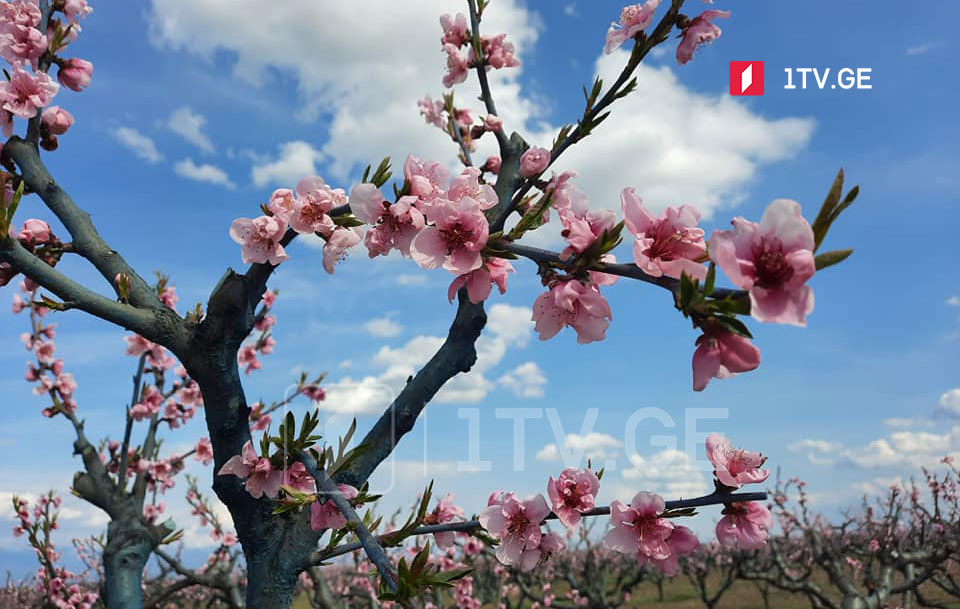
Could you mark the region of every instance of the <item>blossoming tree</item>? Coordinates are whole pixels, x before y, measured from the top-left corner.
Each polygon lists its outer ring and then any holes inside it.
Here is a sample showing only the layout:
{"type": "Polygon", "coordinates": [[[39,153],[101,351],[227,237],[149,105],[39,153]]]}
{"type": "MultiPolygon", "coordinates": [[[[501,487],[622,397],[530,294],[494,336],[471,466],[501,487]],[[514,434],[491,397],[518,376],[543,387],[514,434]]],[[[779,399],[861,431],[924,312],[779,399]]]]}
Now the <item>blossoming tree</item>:
{"type": "Polygon", "coordinates": [[[105,603],[111,607],[140,607],[143,566],[165,537],[156,534],[142,494],[155,467],[177,468],[147,447],[160,422],[181,422],[202,402],[215,471],[212,488],[229,510],[246,560],[248,607],[288,607],[300,572],[361,547],[380,575],[378,598],[407,605],[416,594],[463,577],[466,571],[427,566],[428,545],[409,562],[394,563],[384,550],[412,536],[432,534],[441,548],[458,532],[495,545],[497,559],[516,570],[532,570],[563,548],[563,538],[542,528],[549,519],[571,528],[582,518],[611,516],[605,546],[671,573],[700,544],[690,529],[675,523],[704,505],[724,505],[717,536],[721,543],[748,548],[762,545],[773,522],[760,493],[738,492],[742,485],[764,481],[763,458],[716,435],[707,442],[718,489],[706,497],[674,501],[643,491],[608,506],[594,505],[601,473],[572,467],[548,482],[546,498],[496,491],[474,519],[465,519],[463,510],[443,501],[429,512],[429,491],[403,527],[379,532],[380,519],[356,510],[372,500],[365,481],[413,426],[427,403],[449,379],[472,368],[493,285],[505,294],[515,260],[528,260],[546,288],[533,304],[533,321],[542,341],[570,327],[581,344],[604,339],[614,316],[603,292],[624,279],[659,287],[700,333],[692,361],[694,390],[703,391],[711,380],[756,369],[761,357],[742,318],[804,326],[815,305],[809,281],[816,271],[843,260],[851,250],[817,253],[832,223],[857,195],[856,187],[844,196],[841,172],[812,224],[794,200],[771,202],[759,223],[739,218],[707,240],[695,207],[683,205],[653,216],[632,187],[623,188],[618,212],[590,207],[572,172],[546,173],[567,149],[582,142],[609,117],[613,104],[637,88],[634,72],[652,49],[679,33],[678,63],[690,62],[697,48],[721,36],[715,20],[731,13],[709,9],[692,19],[683,13],[684,0],[653,0],[625,7],[607,34],[605,52],[631,44],[629,58],[613,84],[597,80],[585,92],[586,106],[578,121],[560,129],[550,148],[532,147],[500,119],[487,73],[520,64],[506,34],[484,35],[480,29],[489,0],[467,0],[467,14],[441,15],[441,51],[447,58],[443,85],[449,89],[476,73],[486,114],[479,122],[448,93],[418,103],[426,121],[448,133],[463,167],[453,177],[446,163],[408,156],[390,194],[391,166],[387,158],[348,189],[335,188],[316,176],[306,176],[292,189],[275,190],[257,217],[236,219],[228,229],[246,269],[225,271],[204,306],[179,315],[165,285],[151,285],[100,235],[91,219],[49,172],[39,150],[55,150],[75,119],[67,110],[51,104],[62,86],[79,92],[90,84],[93,65],[65,55],[91,10],[85,0],[15,0],[0,3],[0,54],[10,63],[9,80],[0,84],[0,122],[4,131],[0,244],[0,283],[21,276],[34,324],[27,343],[38,359],[27,374],[54,402],[45,414],[65,416],[75,427],[86,471],[73,482],[77,493],[115,518],[116,505],[132,506],[124,525],[138,534],[113,535],[105,553],[105,603]],[[285,247],[302,234],[323,239],[323,268],[331,274],[350,249],[364,247],[371,258],[397,251],[427,270],[442,269],[452,276],[447,296],[458,305],[445,341],[352,450],[344,437],[335,450],[315,435],[317,415],[285,416],[277,432],[254,428],[239,369],[254,370],[270,348],[267,284],[279,264],[290,264],[285,247]],[[105,464],[87,442],[71,398],[73,381],[54,357],[49,326],[35,320],[47,311],[81,311],[131,331],[130,350],[155,378],[149,387],[136,382],[123,442],[109,446],[105,464]],[[56,269],[62,256],[75,256],[93,265],[116,296],[110,299],[56,269]],[[149,419],[149,430],[138,458],[152,463],[127,489],[131,423],[149,419]],[[560,223],[566,246],[560,253],[529,246],[524,237],[550,222],[560,223]],[[42,200],[62,226],[16,216],[28,196],[42,200]],[[477,166],[471,157],[479,138],[495,138],[500,153],[477,166]],[[634,237],[632,261],[621,263],[612,255],[625,231],[634,237]],[[162,378],[180,360],[179,381],[164,391],[162,378]],[[717,287],[718,267],[736,288],[717,287]]]}

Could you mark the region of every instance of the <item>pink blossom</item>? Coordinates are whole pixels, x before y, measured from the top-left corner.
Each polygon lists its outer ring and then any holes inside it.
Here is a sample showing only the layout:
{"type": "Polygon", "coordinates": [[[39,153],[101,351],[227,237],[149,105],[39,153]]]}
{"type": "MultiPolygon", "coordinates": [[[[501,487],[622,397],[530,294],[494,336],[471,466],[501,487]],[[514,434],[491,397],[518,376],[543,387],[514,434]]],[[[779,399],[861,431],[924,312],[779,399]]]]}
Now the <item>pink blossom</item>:
{"type": "Polygon", "coordinates": [[[502,162],[500,156],[489,156],[486,160],[481,169],[489,172],[495,174],[499,173],[502,162]]]}
{"type": "Polygon", "coordinates": [[[315,402],[325,401],[326,397],[326,393],[324,388],[317,385],[308,385],[302,389],[304,396],[315,402]]]}
{"type": "MultiPolygon", "coordinates": [[[[651,559],[651,562],[668,577],[672,577],[676,575],[678,571],[678,558],[690,554],[699,547],[700,543],[692,531],[687,527],[676,525],[673,530],[667,538],[666,543],[670,549],[670,555],[663,559],[651,559]]],[[[643,555],[638,554],[640,564],[644,564],[643,555]]]]}
{"type": "Polygon", "coordinates": [[[277,296],[276,292],[268,289],[264,292],[262,296],[261,301],[264,307],[270,308],[274,306],[277,296]]]}
{"type": "Polygon", "coordinates": [[[539,548],[543,554],[548,556],[557,553],[566,549],[566,542],[557,534],[549,532],[542,535],[539,548]]]}
{"type": "Polygon", "coordinates": [[[266,314],[256,322],[255,327],[258,331],[264,332],[268,330],[276,324],[277,320],[276,316],[268,314],[266,314]]]}
{"type": "MultiPolygon", "coordinates": [[[[0,80],[0,108],[17,116],[28,119],[34,117],[40,108],[48,105],[59,90],[59,86],[44,72],[34,73],[25,71],[21,65],[15,65],[12,70],[10,80],[0,80]]],[[[9,135],[5,129],[5,136],[9,135]]]]}
{"type": "Polygon", "coordinates": [[[429,125],[431,124],[441,129],[445,128],[445,121],[443,115],[445,106],[443,102],[439,100],[435,101],[428,95],[422,100],[418,100],[417,104],[421,115],[429,125]]]}
{"type": "Polygon", "coordinates": [[[521,62],[514,56],[515,48],[513,44],[505,41],[506,34],[500,34],[491,38],[483,38],[481,42],[486,64],[495,69],[499,69],[519,66],[521,62]]]}
{"type": "Polygon", "coordinates": [[[761,468],[766,460],[760,453],[733,448],[729,439],[713,432],[706,439],[706,455],[714,467],[714,472],[720,483],[727,487],[735,489],[740,488],[742,484],[761,483],[767,479],[770,472],[761,468]]]}
{"type": "Polygon", "coordinates": [[[467,18],[461,13],[457,13],[454,19],[448,14],[444,14],[440,16],[440,23],[444,31],[441,40],[442,44],[452,44],[459,48],[469,41],[467,18]]]}
{"type": "Polygon", "coordinates": [[[93,64],[86,60],[78,58],[70,58],[65,60],[60,64],[57,77],[61,84],[74,91],[81,92],[90,84],[93,71],[93,64]]]}
{"type": "Polygon", "coordinates": [[[665,509],[665,503],[659,495],[641,491],[633,499],[629,506],[618,500],[611,502],[611,529],[602,537],[605,546],[615,551],[628,554],[636,553],[643,561],[649,560],[660,561],[667,559],[673,551],[667,541],[674,529],[674,524],[668,519],[659,516],[665,509]]]}
{"type": "Polygon", "coordinates": [[[274,470],[268,458],[259,457],[251,441],[247,440],[242,449],[241,455],[234,455],[222,466],[217,475],[233,475],[246,479],[245,488],[252,497],[259,498],[265,495],[272,498],[277,496],[282,480],[282,471],[274,470]]]}
{"type": "Polygon", "coordinates": [[[326,240],[323,250],[323,267],[329,274],[333,274],[336,263],[344,259],[348,250],[358,244],[361,240],[359,233],[353,229],[342,227],[337,227],[326,240]]]}
{"type": "Polygon", "coordinates": [[[76,25],[81,18],[83,18],[92,13],[93,8],[89,6],[87,0],[65,0],[64,2],[63,11],[70,23],[76,25]]]}
{"type": "MultiPolygon", "coordinates": [[[[453,494],[449,494],[439,501],[431,513],[426,514],[424,521],[425,524],[442,524],[464,516],[464,510],[453,503],[455,498],[453,494]]],[[[441,549],[445,549],[453,547],[455,535],[454,531],[444,531],[433,534],[437,547],[441,549]]]]}
{"type": "Polygon", "coordinates": [[[17,235],[17,239],[22,243],[32,245],[36,245],[46,243],[51,238],[51,230],[49,226],[45,221],[37,219],[27,219],[24,223],[20,231],[17,235]]]}
{"type": "Polygon", "coordinates": [[[34,343],[33,348],[37,358],[40,362],[48,364],[52,362],[54,358],[55,348],[55,344],[51,341],[45,341],[39,340],[34,343]]]}
{"type": "Polygon", "coordinates": [[[240,347],[237,357],[238,365],[242,367],[246,366],[245,373],[249,374],[253,371],[261,368],[261,364],[258,359],[255,346],[251,345],[240,347]]]}
{"type": "Polygon", "coordinates": [[[815,273],[813,230],[802,215],[800,205],[794,201],[779,199],[769,205],[758,225],[739,217],[732,220],[733,230],[714,232],[710,244],[711,259],[724,271],[735,285],[750,291],[751,315],[759,321],[783,323],[804,326],[808,315],[814,310],[813,290],[804,283],[815,273]]]}
{"type": "Polygon", "coordinates": [[[324,183],[321,177],[311,176],[301,179],[296,188],[297,195],[296,208],[289,221],[291,228],[302,234],[319,233],[326,236],[334,229],[334,224],[331,218],[327,215],[333,208],[342,206],[347,203],[347,197],[342,189],[333,189],[324,183]]]}
{"type": "Polygon", "coordinates": [[[124,340],[128,345],[125,353],[131,356],[138,357],[147,353],[146,363],[153,367],[158,368],[167,369],[173,366],[175,362],[173,358],[167,355],[164,348],[158,344],[154,343],[139,335],[134,334],[125,336],[124,340]]]}
{"type": "Polygon", "coordinates": [[[521,158],[519,172],[522,177],[527,178],[537,175],[544,171],[550,163],[551,159],[551,155],[550,151],[539,147],[533,147],[524,152],[521,158]]]}
{"type": "Polygon", "coordinates": [[[594,472],[589,469],[571,468],[564,469],[556,480],[550,476],[547,488],[553,511],[564,526],[571,528],[576,526],[579,521],[581,514],[594,508],[596,495],[599,487],[599,480],[594,472]]]}
{"type": "Polygon", "coordinates": [[[267,205],[268,209],[273,216],[283,221],[288,223],[297,210],[297,202],[295,194],[291,189],[285,188],[281,188],[275,190],[270,197],[267,205]]]}
{"type": "Polygon", "coordinates": [[[290,487],[295,490],[306,493],[311,493],[315,492],[316,486],[314,478],[307,472],[306,468],[302,462],[297,461],[283,471],[283,485],[290,487]]]}
{"type": "Polygon", "coordinates": [[[433,199],[446,189],[450,178],[450,173],[444,165],[435,161],[422,160],[409,154],[404,163],[404,178],[410,189],[410,194],[418,197],[423,200],[433,199]]]}
{"type": "Polygon", "coordinates": [[[230,237],[242,246],[242,259],[244,263],[269,263],[276,266],[287,259],[287,254],[280,242],[287,229],[286,222],[276,217],[264,216],[253,219],[241,218],[233,221],[230,228],[230,237]]]}
{"type": "Polygon", "coordinates": [[[73,394],[76,389],[77,385],[72,374],[70,373],[63,373],[56,376],[55,385],[62,397],[67,398],[73,395],[73,394]]]}
{"type": "Polygon", "coordinates": [[[478,519],[482,527],[501,542],[495,552],[498,560],[505,565],[517,566],[521,571],[529,571],[539,562],[541,553],[540,544],[543,537],[539,526],[549,514],[550,510],[543,496],[539,493],[520,502],[513,493],[506,493],[481,513],[478,519]]]}
{"type": "Polygon", "coordinates": [[[34,26],[17,24],[2,19],[0,23],[0,55],[13,65],[27,63],[36,67],[37,61],[47,49],[48,44],[47,37],[34,26]]]}
{"type": "Polygon", "coordinates": [[[418,198],[412,195],[400,197],[397,202],[391,205],[383,197],[379,189],[373,184],[366,183],[357,185],[352,189],[349,200],[350,207],[355,216],[373,227],[368,230],[364,241],[370,257],[388,254],[391,249],[396,248],[406,257],[410,257],[410,244],[418,232],[423,228],[425,221],[423,214],[416,206],[418,198]]]}
{"type": "Polygon", "coordinates": [[[478,202],[481,210],[487,210],[497,205],[499,201],[495,190],[488,184],[483,184],[479,181],[482,174],[480,170],[474,167],[466,167],[462,173],[452,180],[446,193],[443,198],[452,201],[461,201],[465,198],[469,198],[478,202]]]}
{"type": "MultiPolygon", "coordinates": [[[[323,503],[318,501],[311,504],[311,519],[310,521],[312,530],[317,531],[328,529],[341,529],[347,525],[347,520],[337,508],[333,501],[328,500],[323,503]]],[[[358,497],[358,490],[352,486],[344,484],[338,484],[339,491],[348,501],[358,497]]]]}
{"type": "Polygon", "coordinates": [[[573,327],[577,333],[578,343],[584,344],[604,339],[606,330],[612,317],[612,313],[606,300],[594,284],[586,285],[575,278],[554,283],[547,292],[540,295],[534,303],[532,319],[541,340],[546,340],[554,336],[565,326],[573,327]]]}
{"type": "Polygon", "coordinates": [[[74,122],[74,118],[72,114],[58,106],[49,106],[43,112],[41,116],[41,122],[52,135],[64,135],[74,122]]]}
{"type": "Polygon", "coordinates": [[[716,533],[718,541],[725,546],[737,546],[743,550],[759,549],[765,545],[768,534],[773,525],[773,518],[767,507],[762,502],[742,502],[729,504],[723,511],[724,516],[718,523],[716,527],[716,533]]]}
{"type": "Polygon", "coordinates": [[[0,22],[7,24],[13,24],[28,27],[36,27],[40,22],[42,15],[36,0],[11,0],[13,1],[0,3],[0,22]]]}
{"type": "Polygon", "coordinates": [[[503,121],[499,116],[493,115],[489,115],[484,118],[483,124],[486,130],[494,132],[498,132],[502,130],[502,125],[503,121]]]}
{"type": "Polygon", "coordinates": [[[449,88],[456,84],[464,82],[468,76],[470,60],[467,54],[461,52],[457,46],[449,43],[443,45],[443,51],[447,53],[447,72],[443,77],[442,82],[445,87],[449,88]]]}
{"type": "Polygon", "coordinates": [[[204,465],[209,465],[212,460],[213,460],[214,456],[211,441],[206,437],[202,437],[195,446],[194,459],[201,462],[204,465]]]}
{"type": "Polygon", "coordinates": [[[156,504],[149,504],[144,506],[144,518],[149,522],[153,522],[158,516],[164,512],[165,508],[164,503],[160,503],[156,504]]]}
{"type": "Polygon", "coordinates": [[[628,39],[633,37],[650,25],[654,13],[661,0],[647,0],[649,1],[628,6],[623,8],[618,22],[612,23],[607,35],[604,51],[608,55],[619,47],[628,39]]]}
{"type": "Polygon", "coordinates": [[[560,209],[559,214],[564,228],[561,232],[561,236],[567,241],[568,245],[561,253],[561,258],[566,259],[582,253],[591,247],[605,232],[613,229],[617,222],[615,214],[612,210],[586,210],[583,214],[578,214],[569,209],[560,209]]]}
{"type": "Polygon", "coordinates": [[[711,22],[714,18],[727,18],[731,15],[730,11],[709,10],[704,12],[691,21],[683,31],[682,39],[677,49],[676,56],[678,63],[682,65],[691,60],[696,49],[703,44],[712,42],[721,35],[721,29],[711,22]]]}
{"type": "Polygon", "coordinates": [[[693,374],[693,386],[695,391],[702,391],[707,385],[711,378],[726,379],[737,373],[755,370],[760,364],[760,353],[758,348],[747,338],[722,329],[711,330],[699,336],[696,342],[698,346],[694,353],[692,362],[693,374]]]}
{"type": "Polygon", "coordinates": [[[880,546],[879,542],[875,539],[871,539],[868,547],[870,552],[876,552],[879,550],[880,546]]]}
{"type": "Polygon", "coordinates": [[[636,236],[633,249],[635,262],[638,267],[649,275],[679,278],[683,272],[694,279],[705,280],[707,267],[695,261],[706,253],[706,245],[704,241],[704,231],[696,226],[700,218],[699,212],[694,206],[682,205],[678,208],[668,207],[660,218],[655,218],[649,214],[633,188],[625,188],[621,194],[621,202],[627,229],[636,236]]]}
{"type": "Polygon", "coordinates": [[[442,266],[450,272],[461,275],[480,268],[483,263],[481,252],[486,245],[489,233],[489,227],[480,203],[472,198],[466,197],[458,201],[437,199],[425,210],[426,218],[435,225],[425,227],[413,240],[410,247],[411,256],[423,269],[434,269],[442,266]]]}
{"type": "Polygon", "coordinates": [[[515,271],[509,261],[501,258],[492,257],[485,259],[481,267],[466,274],[456,277],[451,283],[448,289],[448,300],[452,302],[460,288],[466,286],[469,300],[476,304],[484,301],[489,297],[493,285],[497,285],[501,295],[506,292],[508,274],[515,271]]]}

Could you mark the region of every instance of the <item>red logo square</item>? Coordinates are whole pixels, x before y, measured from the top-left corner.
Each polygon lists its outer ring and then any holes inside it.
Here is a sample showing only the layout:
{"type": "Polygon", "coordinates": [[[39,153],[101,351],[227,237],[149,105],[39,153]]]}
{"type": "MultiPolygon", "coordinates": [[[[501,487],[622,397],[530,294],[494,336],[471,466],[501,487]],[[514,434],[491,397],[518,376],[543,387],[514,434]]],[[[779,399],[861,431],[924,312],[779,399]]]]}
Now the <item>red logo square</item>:
{"type": "Polygon", "coordinates": [[[764,94],[764,63],[761,61],[731,61],[729,69],[729,90],[730,94],[735,96],[748,95],[755,96],[764,94]]]}

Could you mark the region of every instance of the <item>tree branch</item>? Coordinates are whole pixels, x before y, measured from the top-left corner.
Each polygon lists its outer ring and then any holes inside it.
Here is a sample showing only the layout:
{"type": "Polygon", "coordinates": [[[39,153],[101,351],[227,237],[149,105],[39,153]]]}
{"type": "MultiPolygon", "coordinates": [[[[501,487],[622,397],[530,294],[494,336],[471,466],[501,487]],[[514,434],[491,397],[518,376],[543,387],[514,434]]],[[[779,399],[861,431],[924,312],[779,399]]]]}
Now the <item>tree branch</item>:
{"type": "Polygon", "coordinates": [[[13,136],[3,147],[3,153],[8,156],[20,167],[23,179],[27,187],[38,194],[47,206],[64,225],[72,237],[74,250],[92,263],[115,290],[115,277],[121,273],[127,275],[130,281],[130,301],[134,306],[159,310],[166,309],[156,293],[117,252],[110,248],[96,230],[87,212],[78,207],[67,193],[59,187],[43,163],[35,146],[31,142],[13,136]]]}
{"type": "MultiPolygon", "coordinates": [[[[678,292],[681,281],[670,277],[664,276],[657,277],[647,274],[634,264],[624,263],[608,263],[600,262],[588,268],[590,270],[635,279],[665,288],[673,292],[678,292]]],[[[501,241],[495,244],[498,249],[502,249],[531,260],[539,264],[543,264],[562,269],[570,266],[563,260],[558,253],[517,243],[510,243],[501,241]]],[[[711,296],[716,299],[735,298],[743,298],[747,296],[747,291],[721,288],[715,288],[711,296]]]]}
{"type": "Polygon", "coordinates": [[[317,484],[318,491],[327,496],[326,501],[332,501],[336,507],[347,521],[348,525],[359,539],[359,543],[378,570],[392,593],[397,593],[397,574],[396,569],[377,539],[370,532],[344,495],[340,491],[338,485],[319,468],[317,462],[309,452],[304,451],[299,454],[299,459],[304,465],[317,484]]]}
{"type": "Polygon", "coordinates": [[[73,306],[95,316],[148,337],[156,336],[157,322],[156,313],[111,300],[85,287],[64,275],[29,252],[14,239],[0,234],[0,261],[8,262],[27,277],[65,301],[71,302],[73,306]]]}
{"type": "MultiPolygon", "coordinates": [[[[669,510],[731,503],[736,502],[763,501],[767,499],[767,492],[758,492],[727,494],[714,493],[691,499],[670,500],[665,502],[665,509],[669,510]]],[[[483,528],[478,520],[468,520],[470,521],[452,522],[421,526],[414,529],[411,535],[424,535],[445,532],[470,532],[483,528]]],[[[312,563],[316,565],[332,558],[353,552],[365,546],[357,542],[336,546],[329,551],[317,553],[312,563]]],[[[610,514],[610,506],[601,506],[580,514],[585,517],[605,516],[610,514]]],[[[377,541],[383,541],[395,536],[398,531],[394,531],[377,536],[377,541]]],[[[552,512],[546,516],[545,520],[559,519],[557,515],[552,512]]]]}
{"type": "Polygon", "coordinates": [[[382,461],[392,452],[398,441],[412,429],[421,411],[447,381],[460,372],[468,372],[477,360],[475,344],[486,323],[486,316],[482,304],[475,304],[470,302],[465,289],[461,289],[458,295],[459,302],[457,312],[443,345],[415,376],[410,380],[363,439],[363,449],[348,467],[336,474],[336,480],[359,488],[382,461]]]}
{"type": "MultiPolygon", "coordinates": [[[[481,97],[489,114],[496,116],[498,115],[489,84],[486,71],[486,62],[482,52],[482,42],[479,29],[480,17],[477,9],[476,0],[468,0],[469,11],[470,15],[472,44],[476,51],[478,63],[475,67],[476,69],[481,90],[481,97]]],[[[509,144],[505,134],[502,130],[494,132],[501,151],[501,156],[503,156],[509,144]]]]}

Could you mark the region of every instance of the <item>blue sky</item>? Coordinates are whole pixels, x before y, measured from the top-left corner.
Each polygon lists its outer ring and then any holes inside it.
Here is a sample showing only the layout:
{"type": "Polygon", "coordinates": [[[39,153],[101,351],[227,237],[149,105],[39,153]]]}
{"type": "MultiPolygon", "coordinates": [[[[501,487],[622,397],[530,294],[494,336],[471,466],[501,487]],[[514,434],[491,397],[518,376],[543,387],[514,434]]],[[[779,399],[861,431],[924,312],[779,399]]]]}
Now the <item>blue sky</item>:
{"type": "MultiPolygon", "coordinates": [[[[400,448],[390,506],[407,504],[429,476],[440,492],[455,492],[468,512],[480,508],[493,488],[544,493],[547,477],[563,468],[547,446],[558,443],[545,411],[555,408],[565,434],[579,432],[588,408],[599,408],[587,452],[617,463],[604,480],[604,501],[649,489],[673,496],[707,489],[708,476],[681,456],[673,468],[657,467],[651,435],[676,434],[679,449],[694,439],[685,423],[692,409],[727,409],[727,419],[701,419],[695,432],[721,431],[744,446],[763,451],[785,475],[805,477],[820,508],[830,511],[960,448],[960,285],[953,242],[958,212],[958,86],[953,78],[955,44],[938,24],[955,22],[960,9],[946,1],[925,4],[923,11],[883,11],[867,1],[788,3],[717,2],[717,8],[733,10],[720,39],[682,67],[673,60],[674,40],[641,68],[639,92],[615,106],[613,116],[565,159],[595,207],[619,207],[616,192],[633,185],[653,208],[692,202],[706,211],[708,233],[738,215],[757,220],[771,199],[797,199],[811,218],[839,166],[862,191],[857,203],[832,230],[825,247],[857,249],[852,259],[813,278],[817,306],[806,329],[750,323],[764,358],[759,370],[691,392],[690,363],[695,335],[662,290],[624,280],[606,291],[615,316],[606,341],[580,347],[569,331],[541,344],[525,322],[540,287],[532,265],[520,262],[507,295],[493,297],[478,372],[457,380],[400,448]],[[871,90],[783,90],[786,67],[872,68],[871,90]],[[766,67],[766,95],[731,99],[726,90],[731,60],[763,60],[766,67]],[[482,458],[492,461],[491,472],[458,472],[456,462],[467,459],[468,427],[460,408],[478,409],[482,458]],[[497,408],[541,408],[543,415],[525,422],[524,471],[514,471],[513,421],[495,416],[497,408]],[[677,423],[673,431],[649,420],[637,427],[634,462],[624,453],[625,429],[633,412],[657,407],[677,423]]],[[[93,217],[105,238],[145,275],[158,268],[173,277],[184,310],[205,298],[227,265],[240,266],[239,249],[226,234],[232,218],[255,215],[272,190],[313,172],[348,190],[364,165],[390,153],[398,166],[407,153],[454,163],[454,147],[417,117],[416,98],[442,93],[437,13],[463,10],[461,3],[436,0],[411,7],[377,0],[368,11],[287,0],[260,14],[215,0],[154,0],[149,3],[99,2],[72,51],[96,64],[93,84],[83,95],[65,91],[55,100],[78,120],[47,161],[55,177],[93,217]]],[[[297,242],[271,285],[280,291],[276,351],[246,383],[249,400],[279,398],[301,369],[328,373],[336,403],[370,405],[350,390],[350,381],[394,385],[421,363],[448,327],[454,309],[444,298],[449,277],[398,258],[369,260],[360,248],[329,277],[321,268],[319,249],[297,242]]],[[[617,67],[623,56],[600,57],[606,27],[622,6],[614,2],[528,2],[493,0],[485,34],[506,31],[518,44],[523,68],[494,78],[504,124],[545,145],[560,126],[582,112],[581,86],[617,67]]],[[[17,339],[27,320],[3,312],[0,316],[0,390],[6,398],[0,421],[0,457],[7,465],[0,495],[66,488],[76,467],[66,421],[45,419],[21,372],[28,356],[17,339]]],[[[78,402],[93,437],[119,436],[134,361],[124,357],[121,331],[72,312],[59,318],[58,350],[78,379],[78,402]]],[[[67,548],[68,536],[95,533],[104,521],[92,509],[72,500],[60,545],[67,548]]],[[[20,570],[25,546],[0,530],[0,568],[20,570]]],[[[173,494],[169,509],[198,553],[204,542],[173,494]]],[[[199,419],[167,440],[172,449],[184,449],[205,433],[199,419]]],[[[94,274],[71,260],[62,267],[101,290],[94,274]]],[[[36,199],[23,204],[21,216],[47,217],[36,199]]],[[[706,533],[717,514],[705,512],[697,529],[706,533]]],[[[457,99],[471,104],[475,85],[466,84],[457,99]]]]}

